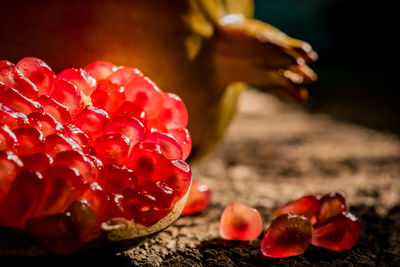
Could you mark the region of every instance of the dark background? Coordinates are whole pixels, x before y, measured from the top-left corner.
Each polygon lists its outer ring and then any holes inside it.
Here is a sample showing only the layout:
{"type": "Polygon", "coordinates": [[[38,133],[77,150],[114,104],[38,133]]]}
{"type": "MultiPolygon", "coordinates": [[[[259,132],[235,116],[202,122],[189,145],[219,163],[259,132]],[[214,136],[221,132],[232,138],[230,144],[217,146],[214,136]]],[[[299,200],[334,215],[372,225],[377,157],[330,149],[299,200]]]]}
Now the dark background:
{"type": "Polygon", "coordinates": [[[324,0],[255,0],[255,17],[267,22],[280,29],[289,35],[309,42],[319,55],[318,61],[310,66],[315,70],[319,77],[318,81],[310,86],[310,98],[306,106],[312,112],[323,112],[328,113],[338,119],[352,122],[374,128],[400,134],[400,87],[398,81],[400,76],[399,55],[400,42],[396,41],[399,30],[395,23],[399,18],[395,5],[396,1],[324,0]]]}

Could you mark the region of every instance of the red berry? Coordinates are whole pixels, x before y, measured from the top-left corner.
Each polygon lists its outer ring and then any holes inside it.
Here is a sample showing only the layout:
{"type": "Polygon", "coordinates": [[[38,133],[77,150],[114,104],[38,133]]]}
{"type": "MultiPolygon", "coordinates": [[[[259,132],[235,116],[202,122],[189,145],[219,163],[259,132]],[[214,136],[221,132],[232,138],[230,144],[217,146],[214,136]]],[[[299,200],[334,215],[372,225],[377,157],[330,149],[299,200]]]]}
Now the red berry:
{"type": "Polygon", "coordinates": [[[188,122],[188,113],[185,105],[181,99],[177,95],[170,93],[164,93],[164,103],[162,108],[158,116],[158,120],[164,123],[168,129],[172,129],[185,128],[188,122]]]}
{"type": "Polygon", "coordinates": [[[183,160],[186,160],[188,157],[190,153],[192,146],[192,142],[191,137],[189,131],[185,128],[182,128],[178,129],[174,129],[168,130],[168,134],[172,135],[177,141],[180,146],[181,146],[183,153],[183,160]]]}
{"type": "Polygon", "coordinates": [[[321,197],[319,207],[316,212],[317,221],[319,222],[323,222],[334,216],[338,215],[339,214],[343,211],[348,211],[348,208],[345,199],[344,194],[340,192],[335,192],[333,193],[327,194],[321,197]]]}
{"type": "Polygon", "coordinates": [[[82,69],[78,68],[70,68],[62,71],[62,72],[58,74],[57,79],[60,80],[64,80],[68,81],[77,86],[78,89],[85,94],[85,95],[90,96],[95,89],[96,87],[96,79],[92,77],[89,73],[82,69]]]}
{"type": "Polygon", "coordinates": [[[24,169],[27,169],[33,171],[39,172],[39,173],[43,174],[44,170],[52,166],[53,162],[53,159],[48,154],[42,153],[34,153],[36,154],[24,155],[20,156],[20,158],[23,162],[24,166],[24,169]]]}
{"type": "Polygon", "coordinates": [[[305,217],[311,221],[313,223],[317,222],[316,221],[316,213],[319,208],[320,204],[320,196],[318,195],[308,195],[294,201],[292,201],[279,208],[274,211],[274,219],[282,214],[291,214],[300,215],[305,217]]]}
{"type": "Polygon", "coordinates": [[[18,142],[17,149],[19,155],[23,155],[43,152],[44,150],[44,138],[43,133],[35,128],[31,127],[24,127],[22,128],[18,128],[13,130],[13,132],[17,138],[18,142]]]}
{"type": "Polygon", "coordinates": [[[109,62],[105,61],[95,61],[86,66],[84,69],[86,71],[93,77],[98,80],[101,80],[106,78],[109,76],[119,68],[115,65],[109,62]]]}
{"type": "Polygon", "coordinates": [[[96,154],[101,161],[105,164],[115,164],[120,165],[125,164],[128,156],[129,150],[129,140],[124,136],[120,134],[105,134],[96,139],[94,143],[94,147],[96,154]]]}
{"type": "Polygon", "coordinates": [[[266,231],[261,244],[261,251],[264,256],[275,258],[281,258],[295,256],[303,254],[308,247],[311,241],[313,229],[310,221],[302,216],[287,214],[282,214],[274,219],[269,227],[266,231]]]}
{"type": "Polygon", "coordinates": [[[111,114],[116,113],[118,109],[122,104],[124,102],[125,98],[124,88],[116,84],[114,84],[109,80],[100,80],[97,84],[96,90],[91,94],[92,103],[96,106],[103,109],[111,114]]]}
{"type": "Polygon", "coordinates": [[[90,143],[90,139],[89,138],[82,130],[75,126],[71,124],[66,124],[68,125],[64,125],[63,132],[64,136],[65,136],[74,140],[77,145],[81,148],[83,152],[86,152],[88,147],[90,143]]]}
{"type": "Polygon", "coordinates": [[[17,145],[17,138],[13,132],[12,132],[8,126],[0,123],[0,150],[6,150],[6,149],[14,151],[17,145]]]}
{"type": "Polygon", "coordinates": [[[90,207],[85,199],[79,201],[75,201],[68,207],[67,211],[70,215],[72,221],[79,234],[80,240],[82,242],[87,242],[92,240],[96,238],[101,234],[100,225],[98,218],[94,210],[90,207]]]}
{"type": "Polygon", "coordinates": [[[72,116],[68,108],[47,95],[41,95],[37,100],[42,106],[44,111],[50,115],[59,122],[63,124],[68,123],[70,123],[72,119],[72,116]]]}
{"type": "Polygon", "coordinates": [[[22,168],[23,167],[23,163],[19,158],[19,157],[10,151],[0,150],[0,204],[4,198],[9,190],[15,178],[22,168]]]}
{"type": "Polygon", "coordinates": [[[98,181],[101,186],[110,192],[119,194],[125,189],[131,186],[136,184],[136,179],[135,175],[132,170],[125,167],[120,167],[116,165],[105,165],[100,175],[98,181]]]}
{"type": "Polygon", "coordinates": [[[337,215],[320,224],[320,223],[314,226],[314,233],[312,239],[312,244],[316,246],[325,248],[330,250],[339,251],[339,252],[345,249],[351,249],[356,242],[360,234],[361,230],[361,223],[355,216],[350,213],[346,212],[342,212],[337,215]]]}
{"type": "Polygon", "coordinates": [[[24,114],[13,109],[7,106],[0,103],[0,123],[5,124],[11,129],[15,129],[15,128],[27,126],[29,125],[29,121],[25,114],[24,114]]]}
{"type": "Polygon", "coordinates": [[[183,212],[182,210],[182,215],[190,215],[199,213],[203,211],[208,205],[210,201],[211,197],[211,191],[208,187],[207,185],[193,181],[190,189],[189,196],[186,203],[183,212]]]}
{"type": "Polygon", "coordinates": [[[128,101],[124,101],[117,111],[116,115],[123,116],[129,116],[134,117],[144,124],[145,125],[147,121],[146,113],[145,113],[143,109],[137,106],[133,103],[128,101]]]}
{"type": "Polygon", "coordinates": [[[145,131],[145,129],[143,125],[140,121],[135,118],[126,116],[114,116],[108,123],[105,129],[105,133],[115,133],[115,134],[119,133],[123,135],[128,138],[129,138],[130,142],[131,147],[132,146],[142,141],[145,131]]]}
{"type": "Polygon", "coordinates": [[[45,135],[43,136],[47,136],[50,134],[61,132],[63,127],[60,123],[51,116],[48,114],[44,112],[34,112],[30,114],[29,113],[28,117],[31,126],[41,131],[45,135]]]}
{"type": "Polygon", "coordinates": [[[109,120],[108,113],[103,110],[99,108],[92,106],[86,106],[84,110],[75,118],[75,122],[76,126],[82,130],[91,138],[95,138],[104,132],[104,129],[109,120]]]}
{"type": "Polygon", "coordinates": [[[63,134],[52,134],[48,136],[47,136],[44,143],[45,147],[45,150],[50,156],[55,157],[56,154],[67,150],[79,150],[80,148],[76,142],[75,142],[71,139],[62,135],[63,134]]]}
{"type": "Polygon", "coordinates": [[[56,79],[53,85],[53,87],[49,95],[58,102],[66,106],[71,112],[72,116],[76,116],[84,107],[84,100],[81,94],[76,85],[68,81],[61,79],[56,79]]]}
{"type": "Polygon", "coordinates": [[[126,67],[122,67],[118,69],[109,76],[106,78],[109,80],[113,83],[120,86],[125,86],[126,83],[130,81],[133,77],[138,76],[142,77],[143,75],[139,70],[135,68],[126,67]]]}
{"type": "Polygon", "coordinates": [[[39,112],[43,110],[41,105],[37,102],[32,100],[33,99],[28,98],[21,94],[16,90],[12,88],[9,88],[3,92],[2,98],[2,102],[7,104],[7,105],[15,110],[25,114],[26,115],[33,112],[38,111],[40,111],[39,112]]]}
{"type": "Polygon", "coordinates": [[[144,141],[144,142],[149,143],[153,143],[159,145],[162,153],[169,159],[182,159],[183,157],[183,152],[181,147],[177,141],[172,136],[168,134],[155,131],[151,132],[145,136],[144,141]]]}

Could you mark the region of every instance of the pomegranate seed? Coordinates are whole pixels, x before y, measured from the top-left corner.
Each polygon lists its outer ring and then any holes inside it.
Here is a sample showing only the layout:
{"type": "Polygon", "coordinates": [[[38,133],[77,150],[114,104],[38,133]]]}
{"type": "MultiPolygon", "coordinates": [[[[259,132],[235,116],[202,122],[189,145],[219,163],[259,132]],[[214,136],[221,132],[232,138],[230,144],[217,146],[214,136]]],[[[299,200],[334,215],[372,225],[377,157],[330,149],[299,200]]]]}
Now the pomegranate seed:
{"type": "Polygon", "coordinates": [[[103,188],[110,192],[119,194],[125,189],[131,186],[136,184],[136,178],[132,170],[125,167],[121,167],[114,165],[106,165],[102,171],[99,177],[98,181],[103,188]]]}
{"type": "Polygon", "coordinates": [[[43,110],[41,105],[37,102],[30,99],[21,94],[16,90],[12,88],[9,88],[3,92],[2,99],[3,103],[7,103],[7,105],[15,110],[25,114],[26,115],[33,112],[38,111],[40,111],[39,112],[43,110]]]}
{"type": "Polygon", "coordinates": [[[46,137],[50,134],[52,134],[60,132],[63,130],[63,126],[56,120],[51,116],[48,114],[44,112],[34,112],[28,115],[28,119],[30,120],[30,125],[35,128],[41,131],[46,137]]]}
{"type": "Polygon", "coordinates": [[[100,228],[100,224],[96,214],[93,210],[88,204],[85,199],[79,201],[75,201],[68,207],[67,211],[70,215],[70,217],[76,228],[79,234],[80,240],[82,242],[87,242],[92,240],[98,237],[101,233],[100,228]]]}
{"type": "Polygon", "coordinates": [[[106,221],[112,218],[124,218],[128,219],[129,217],[127,213],[123,204],[124,196],[119,194],[109,193],[108,199],[105,211],[103,215],[103,219],[106,221]]]}
{"type": "Polygon", "coordinates": [[[42,153],[37,153],[29,155],[24,155],[20,157],[24,165],[24,169],[28,169],[29,170],[38,172],[42,174],[44,170],[52,166],[53,162],[53,160],[48,154],[42,153]]]}
{"type": "Polygon", "coordinates": [[[124,67],[122,67],[118,69],[109,76],[106,78],[109,80],[113,83],[120,86],[125,86],[126,83],[132,79],[132,77],[139,76],[139,77],[143,77],[143,75],[138,69],[134,68],[124,67]]]}
{"type": "Polygon", "coordinates": [[[109,62],[105,61],[95,61],[86,66],[84,69],[86,71],[93,77],[98,80],[101,80],[106,78],[109,76],[119,68],[115,65],[109,62]]]}
{"type": "Polygon", "coordinates": [[[68,125],[64,125],[63,133],[66,137],[70,138],[75,141],[75,143],[79,145],[84,153],[85,152],[86,152],[89,146],[90,140],[89,138],[82,130],[75,126],[70,124],[66,124],[68,125]]]}
{"type": "Polygon", "coordinates": [[[25,57],[17,63],[16,68],[27,78],[33,83],[34,83],[39,92],[40,95],[44,95],[48,93],[56,77],[54,73],[48,65],[40,59],[32,57],[25,57]]]}
{"type": "Polygon", "coordinates": [[[50,156],[55,157],[56,154],[67,150],[79,150],[80,148],[73,140],[60,134],[52,134],[48,136],[47,136],[44,143],[46,154],[47,152],[50,156]]]}
{"type": "Polygon", "coordinates": [[[182,215],[191,215],[199,213],[203,211],[208,205],[211,199],[211,191],[208,187],[207,185],[193,181],[190,189],[189,196],[186,203],[183,212],[182,210],[182,215]]]}
{"type": "Polygon", "coordinates": [[[19,157],[12,152],[10,151],[0,150],[0,204],[4,198],[9,190],[15,178],[22,168],[23,167],[23,163],[19,158],[19,157]]]}
{"type": "Polygon", "coordinates": [[[259,213],[256,209],[251,208],[242,204],[237,203],[233,203],[226,207],[221,216],[220,225],[220,234],[223,239],[234,240],[240,240],[244,241],[256,239],[262,232],[262,221],[261,217],[259,213]]]}
{"type": "Polygon", "coordinates": [[[84,100],[81,94],[76,85],[68,81],[60,79],[56,79],[54,83],[51,91],[50,96],[60,103],[68,107],[72,115],[72,116],[76,116],[83,109],[84,105],[84,100]]]}
{"type": "Polygon", "coordinates": [[[0,150],[4,150],[7,149],[13,151],[14,151],[17,145],[17,138],[7,125],[4,125],[0,123],[0,150]]]}
{"type": "Polygon", "coordinates": [[[128,156],[129,148],[129,140],[124,136],[120,134],[105,134],[95,140],[94,147],[96,154],[101,161],[105,164],[115,164],[120,165],[125,164],[128,156]]]}
{"type": "Polygon", "coordinates": [[[345,198],[343,193],[339,192],[335,192],[333,193],[327,194],[321,197],[320,202],[319,208],[318,208],[316,213],[317,221],[319,222],[323,222],[334,216],[341,213],[343,211],[348,211],[348,208],[346,204],[345,198]]]}
{"type": "Polygon", "coordinates": [[[17,228],[24,228],[26,222],[34,213],[39,202],[39,198],[42,194],[43,190],[43,182],[42,177],[39,173],[26,170],[22,170],[16,177],[10,189],[0,205],[0,223],[6,226],[17,228]]]}
{"type": "Polygon", "coordinates": [[[127,116],[134,117],[139,120],[139,121],[145,125],[147,121],[146,113],[145,113],[143,109],[137,106],[133,103],[128,101],[124,101],[117,111],[116,115],[123,116],[127,116]]]}
{"type": "Polygon", "coordinates": [[[58,74],[57,79],[61,80],[65,80],[70,82],[77,86],[77,88],[85,94],[85,95],[90,96],[95,89],[96,87],[96,79],[92,77],[89,73],[82,69],[74,68],[64,69],[61,73],[58,74]]]}
{"type": "Polygon", "coordinates": [[[0,81],[0,96],[5,88],[5,84],[4,83],[0,81]]]}
{"type": "Polygon", "coordinates": [[[312,244],[316,246],[336,251],[341,251],[345,249],[351,249],[356,242],[360,234],[361,230],[361,223],[355,216],[350,213],[346,212],[342,212],[340,213],[321,224],[314,225],[314,233],[312,239],[312,244]]]}
{"type": "Polygon", "coordinates": [[[43,133],[35,128],[31,127],[21,127],[23,128],[18,128],[13,130],[13,132],[17,138],[18,142],[17,148],[18,152],[19,155],[23,155],[30,154],[39,153],[44,151],[44,138],[43,133]]]}
{"type": "Polygon", "coordinates": [[[95,165],[90,158],[83,154],[82,152],[74,150],[68,150],[59,153],[55,156],[54,163],[57,164],[61,164],[76,169],[82,177],[84,183],[89,183],[95,180],[99,176],[99,171],[95,165]]]}
{"type": "Polygon", "coordinates": [[[149,143],[154,143],[160,146],[161,152],[169,159],[182,159],[183,157],[183,152],[181,147],[177,141],[171,135],[164,133],[153,131],[155,132],[151,132],[145,136],[144,141],[144,142],[149,143]]]}
{"type": "Polygon", "coordinates": [[[94,105],[105,110],[111,114],[116,113],[118,109],[122,104],[124,102],[125,98],[124,88],[118,85],[114,84],[109,80],[100,80],[97,84],[96,90],[92,93],[91,98],[94,105]]]}
{"type": "Polygon", "coordinates": [[[116,116],[111,119],[108,123],[105,129],[105,133],[115,133],[115,134],[119,133],[125,136],[130,139],[130,145],[132,146],[142,141],[145,131],[145,129],[142,123],[138,120],[136,118],[124,116],[116,116]]]}
{"type": "Polygon", "coordinates": [[[182,128],[178,129],[174,129],[168,130],[168,133],[173,136],[181,147],[183,152],[183,160],[186,160],[190,154],[190,153],[192,146],[192,142],[191,137],[189,131],[185,128],[182,128]]]}
{"type": "Polygon", "coordinates": [[[25,114],[24,114],[13,109],[7,106],[0,103],[0,123],[7,125],[10,129],[14,129],[20,127],[28,126],[29,125],[29,121],[25,114]]]}
{"type": "Polygon", "coordinates": [[[101,186],[100,186],[96,183],[91,183],[89,187],[84,193],[81,198],[86,200],[88,204],[97,215],[99,219],[100,223],[104,221],[104,216],[106,209],[106,208],[108,201],[108,197],[106,193],[101,186]]]}
{"type": "Polygon", "coordinates": [[[191,181],[191,170],[189,166],[186,162],[179,160],[173,160],[169,163],[167,168],[163,169],[164,173],[162,175],[162,180],[167,182],[171,186],[173,187],[176,192],[177,197],[180,198],[186,193],[189,188],[191,181]]]}
{"type": "Polygon", "coordinates": [[[69,205],[83,194],[84,190],[84,186],[81,179],[82,179],[77,170],[64,165],[57,164],[45,170],[43,175],[44,189],[40,202],[35,213],[35,217],[40,217],[64,212],[69,205]]]}
{"type": "Polygon", "coordinates": [[[304,216],[309,219],[312,223],[316,223],[316,218],[315,216],[320,204],[320,196],[318,195],[308,195],[294,201],[292,201],[279,208],[274,211],[274,218],[275,218],[282,214],[289,214],[287,213],[304,216]]]}
{"type": "Polygon", "coordinates": [[[188,113],[185,105],[181,99],[177,95],[170,93],[164,93],[164,103],[161,111],[158,116],[158,120],[164,123],[168,129],[172,129],[185,128],[188,122],[188,113]]]}
{"type": "Polygon", "coordinates": [[[53,99],[47,95],[41,95],[37,100],[42,106],[44,111],[50,115],[59,122],[63,124],[71,122],[72,118],[71,114],[68,108],[62,104],[53,99]]]}
{"type": "Polygon", "coordinates": [[[302,216],[287,214],[282,214],[274,219],[269,227],[266,231],[261,244],[261,251],[264,256],[275,258],[281,258],[300,255],[303,254],[308,247],[311,241],[313,229],[310,221],[302,216]]]}
{"type": "Polygon", "coordinates": [[[109,119],[107,112],[99,108],[92,106],[86,106],[84,110],[79,114],[75,120],[75,125],[85,132],[89,137],[93,139],[104,132],[104,129],[109,119]]]}
{"type": "Polygon", "coordinates": [[[38,243],[53,253],[61,255],[72,254],[78,251],[79,247],[79,235],[71,219],[71,215],[68,213],[64,214],[59,214],[38,218],[32,219],[27,222],[27,231],[30,237],[38,243]]]}

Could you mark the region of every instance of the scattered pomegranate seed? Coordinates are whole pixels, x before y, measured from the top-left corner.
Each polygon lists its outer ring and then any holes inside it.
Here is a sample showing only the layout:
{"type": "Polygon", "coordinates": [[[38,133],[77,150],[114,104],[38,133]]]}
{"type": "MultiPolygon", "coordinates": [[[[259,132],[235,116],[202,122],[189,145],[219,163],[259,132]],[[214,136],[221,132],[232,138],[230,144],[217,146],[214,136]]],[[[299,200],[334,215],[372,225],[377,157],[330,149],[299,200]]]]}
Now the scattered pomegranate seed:
{"type": "Polygon", "coordinates": [[[144,142],[149,143],[153,143],[159,145],[162,153],[169,159],[182,159],[183,157],[183,152],[181,147],[177,141],[170,135],[165,133],[155,131],[146,135],[145,139],[144,137],[144,142]]]}
{"type": "Polygon", "coordinates": [[[39,130],[45,135],[43,136],[49,136],[47,135],[52,134],[57,133],[62,131],[63,127],[60,123],[51,116],[48,114],[44,112],[34,112],[30,114],[29,113],[28,117],[31,126],[38,129],[39,130]]]}
{"type": "Polygon", "coordinates": [[[39,103],[28,98],[21,94],[16,90],[12,88],[8,88],[10,89],[5,90],[2,95],[2,101],[3,103],[7,103],[7,105],[15,110],[25,114],[26,115],[33,112],[38,111],[42,111],[42,107],[39,103]]]}
{"type": "Polygon", "coordinates": [[[317,221],[319,222],[323,222],[336,215],[341,213],[343,211],[348,211],[348,208],[345,199],[344,194],[340,192],[336,192],[328,194],[327,194],[323,196],[320,200],[320,204],[319,207],[316,212],[317,221]]]}
{"type": "Polygon", "coordinates": [[[320,196],[318,195],[308,195],[294,201],[292,201],[274,211],[274,219],[282,214],[292,214],[299,215],[303,216],[307,218],[314,224],[316,221],[316,213],[319,208],[320,204],[320,196]]]}
{"type": "Polygon", "coordinates": [[[9,190],[15,178],[23,166],[23,162],[19,159],[19,157],[10,151],[0,150],[0,204],[4,198],[9,190]]]}
{"type": "Polygon", "coordinates": [[[109,80],[100,80],[97,85],[96,89],[91,95],[92,103],[96,106],[102,108],[110,114],[116,113],[118,109],[122,104],[124,102],[125,98],[124,88],[118,85],[113,83],[109,80]]]}
{"type": "Polygon", "coordinates": [[[72,116],[68,108],[50,97],[47,95],[41,95],[37,100],[42,106],[44,111],[50,115],[59,122],[63,124],[70,123],[72,120],[72,116]]]}
{"type": "Polygon", "coordinates": [[[44,138],[43,133],[35,128],[31,127],[24,127],[22,128],[18,128],[13,130],[13,132],[17,138],[18,142],[17,148],[18,152],[19,155],[23,155],[43,152],[44,150],[44,138]]]}
{"type": "Polygon", "coordinates": [[[92,94],[96,87],[96,79],[93,78],[89,73],[82,69],[74,68],[64,69],[61,73],[58,74],[57,79],[61,80],[65,80],[68,81],[77,86],[78,89],[86,95],[88,96],[92,94]]]}
{"type": "Polygon", "coordinates": [[[86,71],[93,77],[98,80],[102,80],[108,77],[109,76],[119,68],[115,65],[109,62],[105,61],[95,61],[86,66],[84,69],[86,71]]]}
{"type": "Polygon", "coordinates": [[[245,205],[237,203],[233,203],[226,207],[221,216],[220,223],[220,235],[223,239],[234,240],[240,240],[244,241],[256,239],[262,232],[262,220],[260,215],[258,211],[245,205]]]}
{"type": "Polygon", "coordinates": [[[53,159],[48,154],[42,153],[34,153],[36,154],[25,155],[19,156],[22,161],[25,169],[38,172],[42,174],[43,174],[44,170],[52,166],[53,162],[53,159]]]}
{"type": "Polygon", "coordinates": [[[199,213],[203,211],[208,205],[211,199],[211,191],[208,187],[207,185],[193,181],[190,189],[189,196],[186,203],[183,212],[182,210],[182,215],[191,215],[199,213]]]}
{"type": "Polygon", "coordinates": [[[96,214],[92,208],[90,207],[85,199],[79,201],[75,201],[68,207],[67,211],[70,215],[72,221],[79,234],[80,240],[82,242],[87,242],[92,240],[96,238],[101,234],[100,225],[99,221],[96,214]]]}
{"type": "Polygon", "coordinates": [[[308,247],[311,241],[313,229],[309,220],[302,216],[287,214],[282,214],[274,219],[269,227],[266,231],[261,244],[261,251],[264,256],[275,258],[280,258],[300,255],[303,254],[308,247]]]}

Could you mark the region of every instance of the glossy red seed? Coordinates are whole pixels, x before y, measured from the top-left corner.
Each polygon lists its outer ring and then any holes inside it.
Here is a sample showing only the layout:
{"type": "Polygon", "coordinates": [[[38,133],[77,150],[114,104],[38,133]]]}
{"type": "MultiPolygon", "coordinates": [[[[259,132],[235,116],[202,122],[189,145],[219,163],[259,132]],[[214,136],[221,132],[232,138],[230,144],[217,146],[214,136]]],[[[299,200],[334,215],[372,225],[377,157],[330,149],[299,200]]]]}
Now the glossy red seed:
{"type": "Polygon", "coordinates": [[[143,77],[143,75],[139,70],[135,68],[126,67],[122,67],[118,69],[113,73],[109,76],[106,78],[109,80],[113,83],[120,86],[123,86],[132,79],[132,77],[138,76],[143,77]]]}
{"type": "Polygon", "coordinates": [[[234,240],[240,240],[244,241],[256,239],[261,233],[262,229],[262,220],[260,215],[257,210],[242,204],[237,203],[233,203],[226,207],[221,216],[220,223],[220,235],[223,239],[234,240]]]}
{"type": "Polygon", "coordinates": [[[190,154],[192,146],[192,142],[190,134],[187,128],[181,128],[179,129],[174,129],[168,130],[168,134],[172,135],[177,141],[181,147],[183,152],[183,160],[186,160],[190,154]]]}
{"type": "Polygon", "coordinates": [[[316,246],[325,248],[330,250],[339,251],[352,248],[356,242],[361,232],[361,223],[355,216],[350,213],[346,212],[342,212],[337,215],[329,219],[322,224],[318,224],[314,226],[314,233],[312,239],[312,244],[316,246]]]}
{"type": "Polygon", "coordinates": [[[142,123],[137,119],[132,117],[124,116],[115,116],[110,120],[105,128],[105,133],[115,133],[115,134],[119,133],[127,137],[130,141],[130,145],[133,146],[142,141],[145,131],[145,129],[142,123]]]}
{"type": "Polygon", "coordinates": [[[0,103],[0,123],[7,125],[10,129],[14,129],[20,127],[28,126],[29,125],[29,121],[25,114],[24,114],[13,109],[7,106],[0,103]]]}
{"type": "Polygon", "coordinates": [[[56,154],[67,150],[80,150],[80,148],[76,142],[75,142],[71,139],[62,135],[63,134],[52,134],[47,136],[44,142],[45,150],[45,152],[49,154],[50,156],[55,157],[56,154]]]}
{"type": "Polygon", "coordinates": [[[14,152],[4,150],[0,150],[0,204],[4,198],[9,190],[15,178],[22,168],[23,167],[23,163],[18,156],[13,153],[14,152]]]}
{"type": "Polygon", "coordinates": [[[316,213],[317,221],[319,222],[323,222],[327,220],[331,217],[335,216],[343,211],[348,211],[348,207],[345,200],[344,194],[340,192],[333,192],[335,193],[330,193],[325,195],[321,197],[320,202],[319,208],[318,208],[316,213]]]}
{"type": "Polygon", "coordinates": [[[124,101],[117,111],[116,115],[121,116],[129,116],[134,117],[144,124],[146,126],[147,118],[146,114],[143,109],[137,106],[133,103],[128,101],[124,101]]]}
{"type": "Polygon", "coordinates": [[[90,96],[95,89],[96,87],[96,79],[92,77],[89,73],[82,69],[78,68],[70,68],[64,70],[60,73],[58,74],[57,79],[61,80],[65,80],[70,82],[76,85],[78,89],[84,93],[85,95],[90,96]]]}
{"type": "Polygon", "coordinates": [[[68,150],[56,154],[54,160],[54,164],[60,164],[71,167],[76,169],[82,177],[84,183],[89,183],[95,180],[99,176],[99,171],[95,165],[89,157],[79,151],[73,150],[68,150]]]}
{"type": "Polygon", "coordinates": [[[76,117],[75,122],[76,126],[82,130],[91,138],[95,138],[104,132],[104,129],[109,120],[109,116],[108,116],[107,112],[99,108],[90,105],[85,107],[80,114],[76,117]]]}
{"type": "Polygon", "coordinates": [[[80,129],[74,125],[70,124],[66,124],[63,128],[63,135],[75,141],[75,143],[79,145],[83,152],[86,152],[89,146],[90,142],[90,140],[88,136],[80,129]]]}
{"type": "Polygon", "coordinates": [[[132,170],[125,167],[121,167],[116,165],[105,165],[99,177],[98,182],[100,185],[108,191],[114,193],[121,193],[125,189],[135,184],[136,184],[136,179],[135,175],[132,170]]]}
{"type": "Polygon", "coordinates": [[[27,222],[27,231],[30,237],[38,243],[49,250],[51,252],[59,255],[63,255],[72,254],[77,252],[79,248],[79,235],[72,221],[69,213],[64,214],[59,214],[38,218],[32,219],[27,222]]]}
{"type": "Polygon", "coordinates": [[[106,209],[108,201],[108,197],[106,192],[105,192],[101,186],[96,183],[91,183],[82,196],[82,199],[85,199],[90,207],[92,208],[98,217],[100,223],[104,221],[104,216],[106,209]]]}
{"type": "Polygon", "coordinates": [[[43,61],[37,58],[31,57],[26,57],[17,62],[16,68],[27,78],[33,83],[35,84],[38,90],[40,95],[44,95],[48,93],[56,77],[54,73],[48,65],[43,61]]]}
{"type": "Polygon", "coordinates": [[[168,183],[176,192],[177,198],[180,199],[188,190],[191,183],[191,170],[189,166],[186,162],[179,160],[171,160],[167,166],[163,171],[160,178],[164,181],[168,183]]]}
{"type": "Polygon", "coordinates": [[[177,95],[170,93],[164,93],[164,103],[162,108],[157,118],[157,119],[165,124],[168,129],[173,129],[186,128],[188,121],[188,113],[185,105],[181,99],[177,95]]]}
{"type": "Polygon", "coordinates": [[[120,134],[105,134],[96,139],[94,143],[94,149],[98,158],[105,164],[115,164],[120,165],[125,164],[128,156],[129,150],[129,140],[124,136],[120,134]]]}
{"type": "Polygon", "coordinates": [[[266,231],[262,240],[261,249],[262,254],[268,257],[277,258],[281,258],[295,256],[303,254],[309,246],[312,236],[313,229],[310,221],[302,216],[287,214],[282,214],[273,220],[270,226],[266,231]]]}
{"type": "Polygon", "coordinates": [[[84,191],[84,187],[82,179],[77,170],[66,166],[58,164],[45,170],[43,174],[44,190],[42,195],[41,195],[39,204],[35,213],[35,217],[40,217],[64,212],[71,203],[82,195],[84,191]]]}
{"type": "Polygon", "coordinates": [[[95,61],[86,66],[84,69],[86,71],[93,77],[98,80],[101,80],[106,78],[109,76],[119,68],[115,65],[109,62],[105,61],[95,61]]]}
{"type": "Polygon", "coordinates": [[[9,88],[3,92],[2,99],[3,103],[5,103],[10,107],[15,110],[25,114],[26,115],[33,112],[38,111],[40,111],[39,112],[43,110],[42,106],[38,102],[31,100],[33,99],[28,98],[21,94],[16,90],[12,88],[9,88]]]}
{"type": "Polygon", "coordinates": [[[0,123],[0,150],[9,150],[14,151],[17,145],[17,143],[18,141],[16,136],[15,135],[8,126],[0,123]]]}
{"type": "Polygon", "coordinates": [[[274,218],[275,218],[282,214],[289,214],[287,213],[304,216],[309,219],[312,223],[316,223],[316,213],[319,208],[320,204],[320,196],[318,195],[309,195],[298,199],[294,201],[292,201],[279,208],[274,211],[274,218]]]}
{"type": "Polygon", "coordinates": [[[183,157],[183,151],[177,140],[170,135],[165,133],[155,131],[149,133],[145,136],[143,141],[147,143],[154,143],[160,146],[161,152],[169,159],[180,159],[180,161],[183,157]]]}
{"type": "Polygon", "coordinates": [[[122,104],[124,102],[125,98],[124,88],[118,85],[114,84],[109,80],[100,80],[97,84],[96,90],[91,94],[92,103],[97,107],[101,108],[108,112],[108,113],[112,114],[116,113],[118,109],[122,104]]]}
{"type": "Polygon", "coordinates": [[[44,151],[44,138],[43,133],[35,128],[31,127],[21,127],[23,128],[18,128],[13,130],[13,132],[17,138],[18,142],[17,149],[19,155],[23,155],[30,154],[39,153],[44,151]]]}
{"type": "Polygon", "coordinates": [[[22,170],[16,177],[10,189],[0,205],[0,224],[15,228],[24,228],[26,222],[34,213],[39,202],[39,199],[43,192],[43,182],[42,177],[39,173],[26,170],[22,170]]]}
{"type": "Polygon", "coordinates": [[[129,215],[126,211],[123,203],[124,199],[124,196],[119,194],[109,193],[106,207],[105,211],[103,215],[103,220],[106,221],[113,218],[123,218],[130,219],[129,215]]]}
{"type": "Polygon", "coordinates": [[[68,123],[70,123],[72,119],[72,116],[68,108],[47,95],[41,95],[37,100],[42,106],[44,111],[50,115],[59,122],[63,124],[68,123]]]}
{"type": "Polygon", "coordinates": [[[29,170],[38,172],[42,174],[43,174],[44,170],[52,166],[53,162],[53,161],[52,157],[47,154],[43,153],[36,153],[34,154],[19,156],[22,161],[24,165],[24,169],[28,169],[29,170]]]}
{"type": "Polygon", "coordinates": [[[68,81],[60,79],[56,79],[51,90],[50,95],[53,99],[69,108],[70,113],[71,112],[72,116],[76,116],[83,109],[84,105],[84,100],[81,94],[76,85],[68,81]]]}
{"type": "Polygon", "coordinates": [[[44,112],[33,112],[28,115],[28,118],[31,126],[41,131],[44,135],[45,136],[49,136],[47,135],[52,134],[62,132],[63,128],[63,126],[56,120],[53,117],[48,114],[44,112]]]}
{"type": "Polygon", "coordinates": [[[211,199],[211,191],[208,187],[207,185],[193,181],[190,190],[189,195],[184,208],[182,212],[182,215],[191,215],[199,213],[203,211],[208,205],[211,199]]]}
{"type": "Polygon", "coordinates": [[[92,240],[100,236],[101,232],[100,227],[100,223],[96,214],[92,208],[90,207],[85,199],[81,200],[75,201],[68,207],[67,211],[70,215],[72,221],[79,234],[80,240],[82,242],[87,242],[92,240]]]}

